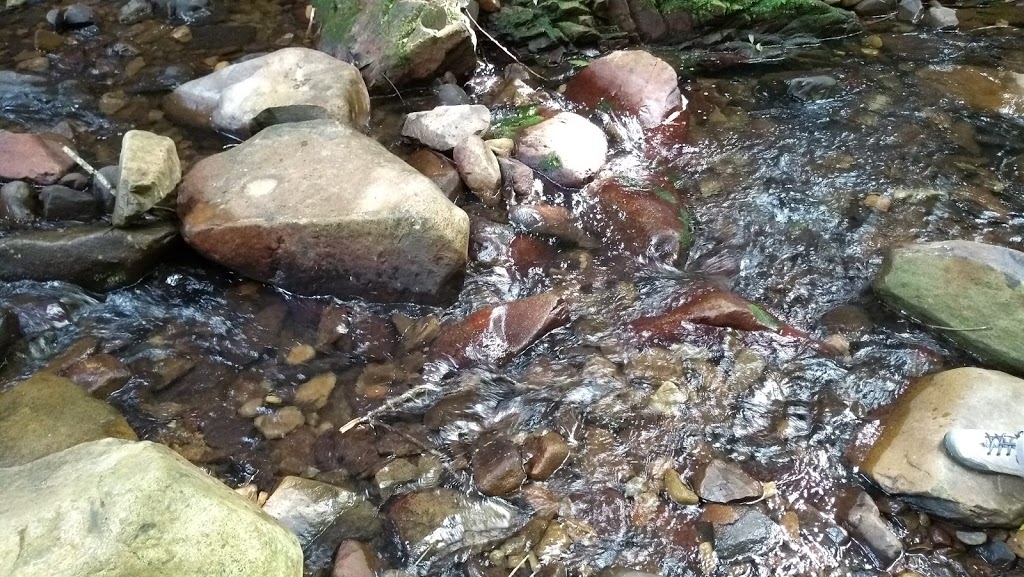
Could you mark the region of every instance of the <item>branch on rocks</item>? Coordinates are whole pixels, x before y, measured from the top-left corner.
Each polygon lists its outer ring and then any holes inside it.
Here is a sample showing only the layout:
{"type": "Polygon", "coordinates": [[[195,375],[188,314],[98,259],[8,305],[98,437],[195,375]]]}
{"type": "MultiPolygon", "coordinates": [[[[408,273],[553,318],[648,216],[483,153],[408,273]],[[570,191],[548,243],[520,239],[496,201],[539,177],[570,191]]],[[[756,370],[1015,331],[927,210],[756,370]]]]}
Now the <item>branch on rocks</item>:
{"type": "Polygon", "coordinates": [[[340,428],[338,432],[345,433],[362,424],[372,423],[377,417],[393,410],[423,393],[430,391],[435,391],[439,390],[438,385],[427,383],[413,388],[399,396],[389,400],[379,407],[358,418],[351,420],[340,428]]]}
{"type": "Polygon", "coordinates": [[[544,81],[548,81],[549,79],[541,75],[522,63],[514,54],[500,43],[492,35],[482,28],[479,24],[470,14],[466,13],[465,15],[475,27],[500,49],[504,52],[517,63],[524,66],[529,73],[544,81]]]}
{"type": "Polygon", "coordinates": [[[116,194],[113,186],[100,172],[93,167],[80,156],[66,145],[62,145],[61,149],[67,156],[73,160],[83,169],[93,177],[105,191],[111,194],[116,194]]]}

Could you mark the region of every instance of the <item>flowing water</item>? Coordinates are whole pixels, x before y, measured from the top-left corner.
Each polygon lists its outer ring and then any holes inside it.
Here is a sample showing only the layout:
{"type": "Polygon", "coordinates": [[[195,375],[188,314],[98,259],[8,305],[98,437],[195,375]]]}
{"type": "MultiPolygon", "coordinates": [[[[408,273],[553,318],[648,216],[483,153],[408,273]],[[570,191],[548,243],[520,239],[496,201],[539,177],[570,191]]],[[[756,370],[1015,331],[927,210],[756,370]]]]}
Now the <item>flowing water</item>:
{"type": "MultiPolygon", "coordinates": [[[[696,223],[694,247],[681,268],[611,259],[600,251],[558,248],[526,267],[512,265],[500,231],[474,233],[474,259],[456,304],[444,309],[296,297],[253,283],[185,253],[134,287],[99,296],[62,283],[0,284],[0,303],[19,311],[26,334],[0,375],[0,389],[39,369],[72,344],[91,337],[131,368],[132,379],[111,397],[143,438],[164,442],[234,487],[251,482],[268,492],[283,475],[324,475],[324,436],[432,376],[418,347],[407,347],[392,323],[393,314],[456,320],[481,307],[565,287],[572,320],[502,367],[469,368],[447,376],[436,391],[381,418],[381,427],[358,429],[344,442],[367,449],[362,470],[348,470],[375,505],[385,501],[370,475],[396,455],[415,460],[440,455],[443,484],[473,493],[467,462],[473,444],[496,435],[516,439],[538,430],[557,430],[572,446],[571,459],[544,485],[574,531],[575,545],[553,565],[582,576],[616,565],[669,575],[821,575],[878,574],[868,554],[846,534],[838,512],[851,487],[867,486],[842,456],[871,412],[894,399],[915,376],[972,362],[922,328],[882,308],[869,289],[886,247],[913,240],[970,239],[1019,248],[1024,238],[1024,144],[1019,110],[980,110],[922,80],[921,69],[968,64],[1024,74],[1024,7],[1004,3],[960,10],[963,30],[951,33],[919,32],[882,19],[864,35],[801,48],[747,47],[761,61],[733,68],[698,64],[685,53],[661,54],[677,63],[692,113],[689,141],[663,152],[696,223]],[[700,550],[722,508],[676,505],[656,496],[661,473],[671,466],[688,478],[714,457],[740,463],[753,477],[775,483],[776,494],[755,505],[787,529],[712,570],[700,550]],[[665,311],[696,283],[727,287],[821,339],[839,334],[849,343],[849,355],[828,355],[796,338],[699,326],[671,342],[639,342],[627,328],[629,321],[665,311]],[[238,410],[245,401],[270,394],[288,400],[297,385],[325,371],[339,375],[328,404],[285,438],[267,441],[238,410]],[[285,358],[295,345],[316,343],[322,314],[340,310],[348,334],[307,364],[289,365],[285,358]],[[820,74],[839,80],[834,95],[804,102],[787,94],[787,80],[820,74]],[[651,395],[666,381],[680,389],[669,405],[652,406],[651,395]],[[892,202],[886,211],[870,206],[871,194],[892,202]],[[395,430],[416,441],[396,450],[395,430]]],[[[153,20],[114,40],[113,21],[73,34],[75,43],[52,58],[46,80],[16,100],[1,87],[0,126],[37,130],[69,119],[82,155],[100,164],[115,161],[119,134],[131,126],[152,130],[178,139],[186,164],[231,143],[180,130],[155,113],[164,89],[221,61],[304,41],[303,5],[253,1],[222,6],[211,24],[193,26],[194,41],[180,46],[153,20]],[[111,115],[99,112],[100,96],[123,90],[128,105],[111,115]],[[123,65],[142,57],[132,76],[123,65]]],[[[947,539],[956,528],[910,511],[883,496],[884,511],[895,519],[908,550],[891,570],[933,575],[992,575],[999,571],[947,539]]],[[[17,11],[1,25],[0,71],[25,60],[45,7],[17,11]]],[[[401,112],[429,105],[429,97],[414,92],[376,100],[375,134],[392,143],[401,112]]],[[[477,574],[497,559],[486,550],[442,572],[477,574]]],[[[416,562],[391,555],[392,568],[416,562]]],[[[618,147],[626,156],[636,135],[618,147]]],[[[522,494],[509,500],[527,511],[522,494]]],[[[495,69],[483,67],[479,84],[495,69]]]]}

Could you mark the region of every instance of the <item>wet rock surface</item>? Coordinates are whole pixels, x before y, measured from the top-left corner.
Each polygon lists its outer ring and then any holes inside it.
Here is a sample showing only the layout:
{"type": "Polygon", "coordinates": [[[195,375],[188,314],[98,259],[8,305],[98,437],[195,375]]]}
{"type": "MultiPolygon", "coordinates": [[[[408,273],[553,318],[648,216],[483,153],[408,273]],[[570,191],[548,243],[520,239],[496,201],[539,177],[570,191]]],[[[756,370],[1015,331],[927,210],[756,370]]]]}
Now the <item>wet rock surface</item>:
{"type": "Polygon", "coordinates": [[[26,279],[39,281],[62,280],[75,283],[92,290],[107,291],[136,282],[167,254],[178,238],[176,228],[168,224],[155,224],[133,229],[113,229],[101,225],[76,227],[61,231],[22,231],[0,238],[0,279],[7,282],[26,279]]]}
{"type": "Polygon", "coordinates": [[[566,98],[590,108],[609,107],[616,111],[636,117],[643,128],[657,127],[674,115],[682,113],[686,103],[679,90],[677,74],[669,64],[645,51],[632,50],[614,52],[593,61],[567,84],[565,94],[566,98]]]}
{"type": "Polygon", "coordinates": [[[184,179],[178,199],[184,238],[201,253],[248,276],[306,294],[362,294],[375,299],[436,298],[465,266],[468,240],[468,219],[433,183],[371,139],[346,126],[327,120],[273,126],[228,152],[203,160],[184,179]],[[296,149],[308,150],[306,157],[294,157],[284,152],[296,149]],[[345,182],[344,188],[336,190],[326,185],[345,182]],[[364,173],[357,182],[349,178],[351,173],[364,173]]]}
{"type": "Polygon", "coordinates": [[[0,394],[0,463],[0,467],[11,467],[21,465],[82,443],[110,437],[122,439],[135,440],[137,436],[117,410],[105,402],[91,398],[88,392],[70,380],[44,373],[40,373],[0,394]]]}
{"type": "Polygon", "coordinates": [[[571,113],[563,112],[524,131],[517,143],[516,158],[560,184],[565,186],[578,187],[589,181],[605,163],[608,151],[607,138],[600,129],[581,116],[571,113]]]}
{"type": "Polygon", "coordinates": [[[116,575],[198,574],[225,575],[240,571],[271,576],[293,577],[301,572],[302,554],[295,537],[236,493],[160,444],[111,440],[86,443],[21,466],[0,468],[3,503],[0,508],[7,526],[13,529],[0,543],[6,571],[25,576],[61,575],[86,576],[101,571],[116,575]],[[149,536],[139,540],[139,533],[149,536]]]}
{"type": "Polygon", "coordinates": [[[1024,417],[1019,406],[1001,401],[1024,390],[1024,380],[996,371],[972,368],[962,368],[943,372],[920,379],[896,405],[889,416],[882,421],[881,435],[862,463],[862,470],[886,492],[901,496],[918,507],[935,515],[981,526],[1017,526],[1024,522],[1024,508],[1020,504],[1024,494],[1024,479],[975,471],[962,466],[947,456],[943,441],[946,431],[955,428],[998,430],[1014,430],[1024,417]]]}
{"type": "Polygon", "coordinates": [[[895,249],[888,256],[882,271],[874,283],[875,290],[881,299],[893,308],[931,326],[972,353],[987,361],[1019,371],[1024,371],[1024,335],[1018,329],[1024,313],[1024,253],[1008,248],[964,241],[952,241],[914,245],[895,249]]]}
{"type": "Polygon", "coordinates": [[[761,496],[763,491],[760,483],[745,473],[741,467],[735,464],[719,460],[714,460],[703,470],[696,487],[698,493],[703,500],[715,503],[727,503],[755,499],[761,496]]]}

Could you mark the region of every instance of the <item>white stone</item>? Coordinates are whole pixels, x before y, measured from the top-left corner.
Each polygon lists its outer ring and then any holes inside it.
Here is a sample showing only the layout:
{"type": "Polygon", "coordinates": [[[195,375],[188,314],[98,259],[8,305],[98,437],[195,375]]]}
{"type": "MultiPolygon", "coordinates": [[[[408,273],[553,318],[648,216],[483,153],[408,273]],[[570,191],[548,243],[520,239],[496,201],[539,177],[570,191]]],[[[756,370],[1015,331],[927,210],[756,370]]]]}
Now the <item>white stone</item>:
{"type": "Polygon", "coordinates": [[[491,115],[488,109],[481,105],[457,105],[453,106],[439,106],[431,110],[411,113],[407,116],[402,129],[402,135],[416,139],[428,147],[441,151],[451,150],[460,142],[470,135],[482,136],[490,127],[491,115]]]}
{"type": "Polygon", "coordinates": [[[581,116],[573,113],[562,112],[552,118],[526,129],[517,143],[516,158],[560,184],[569,187],[581,187],[595,175],[605,163],[608,151],[607,137],[601,129],[581,116]]]}

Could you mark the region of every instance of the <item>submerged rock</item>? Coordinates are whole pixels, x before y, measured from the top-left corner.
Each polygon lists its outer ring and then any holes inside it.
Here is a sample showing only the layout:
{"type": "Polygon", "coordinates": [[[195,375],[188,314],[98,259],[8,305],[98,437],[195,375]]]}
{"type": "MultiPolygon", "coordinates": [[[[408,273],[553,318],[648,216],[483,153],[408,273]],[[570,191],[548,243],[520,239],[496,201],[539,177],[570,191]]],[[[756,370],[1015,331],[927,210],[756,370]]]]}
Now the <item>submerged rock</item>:
{"type": "Polygon", "coordinates": [[[317,18],[322,24],[318,48],[350,61],[363,72],[367,84],[373,87],[387,88],[428,81],[448,71],[458,76],[471,72],[476,65],[475,45],[476,39],[468,19],[462,12],[464,5],[458,0],[397,0],[389,2],[374,0],[313,0],[317,18]]]}
{"type": "Polygon", "coordinates": [[[482,137],[489,128],[491,120],[490,111],[483,105],[468,105],[439,106],[427,111],[414,112],[407,115],[402,128],[402,135],[412,138],[435,150],[448,151],[470,136],[482,137]]]}
{"type": "Polygon", "coordinates": [[[131,130],[124,134],[119,160],[119,176],[112,219],[113,226],[124,227],[129,220],[147,211],[173,192],[181,178],[181,167],[174,141],[167,137],[140,130],[131,130]]]}
{"type": "Polygon", "coordinates": [[[684,112],[687,103],[680,93],[677,74],[669,64],[645,51],[639,50],[615,51],[593,61],[567,84],[564,96],[569,99],[589,108],[601,108],[606,106],[617,112],[636,117],[642,127],[646,129],[657,127],[671,118],[684,112]]]}
{"type": "Polygon", "coordinates": [[[307,567],[328,565],[333,554],[344,539],[372,540],[380,533],[381,523],[375,507],[358,492],[333,485],[299,477],[290,476],[284,478],[266,501],[263,511],[278,521],[296,535],[303,550],[307,567]]]}
{"type": "Polygon", "coordinates": [[[1024,284],[1024,253],[1004,247],[965,241],[946,241],[907,246],[892,250],[886,257],[881,271],[873,283],[874,292],[890,307],[930,326],[983,360],[1024,373],[1024,284]]]}
{"type": "Polygon", "coordinates": [[[921,20],[921,24],[928,28],[937,29],[947,29],[959,26],[959,21],[956,15],[956,9],[940,6],[930,6],[925,12],[921,20]]]}
{"type": "Polygon", "coordinates": [[[750,507],[743,510],[734,521],[727,523],[718,523],[714,525],[714,550],[718,557],[727,561],[737,560],[765,554],[778,546],[782,538],[782,531],[779,526],[758,509],[750,507]]]}
{"type": "Polygon", "coordinates": [[[136,282],[151,270],[177,241],[177,230],[173,225],[161,223],[133,229],[115,229],[105,226],[80,226],[61,231],[22,231],[0,238],[0,281],[36,280],[41,281],[61,280],[77,284],[89,290],[108,291],[136,282]]]}
{"type": "Polygon", "coordinates": [[[329,118],[362,130],[368,123],[370,110],[369,96],[358,70],[352,65],[315,50],[298,47],[290,47],[235,64],[179,86],[164,102],[164,109],[173,118],[185,124],[217,130],[245,137],[268,124],[275,110],[292,122],[329,118]]]}
{"type": "Polygon", "coordinates": [[[136,440],[137,436],[120,413],[111,405],[91,397],[87,391],[70,380],[41,372],[0,394],[0,467],[10,467],[24,464],[79,444],[109,437],[132,440],[136,440]]]}
{"type": "Polygon", "coordinates": [[[586,187],[580,195],[584,208],[582,216],[584,229],[593,237],[602,239],[603,246],[632,257],[666,265],[676,265],[684,262],[692,242],[692,223],[690,214],[672,191],[659,187],[652,188],[631,186],[616,178],[602,179],[586,187]]]}
{"type": "Polygon", "coordinates": [[[520,511],[502,500],[474,498],[452,490],[443,488],[432,488],[402,495],[393,499],[386,507],[385,518],[393,540],[408,562],[415,561],[420,574],[436,573],[441,567],[465,559],[469,554],[478,552],[513,535],[525,521],[520,511]]]}
{"type": "Polygon", "coordinates": [[[698,476],[696,487],[697,492],[703,500],[715,503],[727,503],[755,499],[761,497],[763,493],[761,483],[749,476],[736,464],[715,459],[698,476]]]}
{"type": "Polygon", "coordinates": [[[821,75],[805,77],[795,78],[788,81],[788,94],[797,99],[805,102],[826,99],[832,97],[839,89],[839,85],[838,81],[830,76],[821,75]]]}
{"type": "Polygon", "coordinates": [[[1024,521],[1024,478],[979,472],[960,465],[947,455],[943,442],[945,433],[952,428],[983,429],[1001,431],[1018,431],[1024,421],[1024,405],[1007,400],[1024,396],[1024,380],[996,371],[973,368],[960,368],[925,377],[915,382],[893,406],[880,414],[881,434],[865,458],[860,461],[861,470],[885,492],[899,497],[930,514],[976,526],[1020,526],[1024,521]]]}
{"type": "Polygon", "coordinates": [[[883,568],[888,567],[903,553],[903,544],[885,521],[881,517],[878,507],[867,493],[859,491],[856,500],[845,517],[855,537],[865,545],[875,556],[883,568]]]}
{"type": "Polygon", "coordinates": [[[90,221],[100,217],[100,207],[98,201],[90,192],[78,190],[62,185],[51,185],[42,188],[39,195],[43,208],[43,215],[46,220],[69,221],[90,221]]]}
{"type": "Polygon", "coordinates": [[[999,114],[1016,118],[1024,117],[1024,75],[1008,70],[962,65],[938,65],[917,70],[917,77],[925,89],[946,95],[962,103],[977,112],[999,114]]]}
{"type": "Polygon", "coordinates": [[[108,439],[86,443],[21,466],[0,469],[0,511],[6,530],[0,533],[0,572],[21,577],[90,577],[101,574],[113,577],[142,577],[172,575],[299,577],[302,573],[302,551],[293,535],[237,493],[160,444],[108,439]]]}
{"type": "Polygon", "coordinates": [[[604,164],[608,153],[607,138],[602,130],[586,119],[574,113],[562,112],[551,118],[524,130],[517,143],[516,158],[560,184],[569,187],[580,187],[590,180],[604,164]]]}
{"type": "Polygon", "coordinates": [[[0,130],[0,180],[25,180],[42,185],[54,184],[74,166],[75,162],[61,150],[61,145],[71,145],[68,141],[58,136],[45,134],[25,134],[0,130]]]}
{"type": "Polygon", "coordinates": [[[468,258],[469,219],[427,178],[356,129],[328,120],[271,126],[239,146],[200,161],[185,178],[179,191],[178,204],[185,239],[202,254],[247,276],[303,294],[356,295],[375,300],[440,300],[453,279],[461,274],[468,258]]]}
{"type": "Polygon", "coordinates": [[[470,315],[461,321],[445,325],[431,347],[431,356],[460,368],[475,364],[504,364],[543,335],[568,321],[567,309],[560,293],[551,292],[485,308],[470,315]]]}

